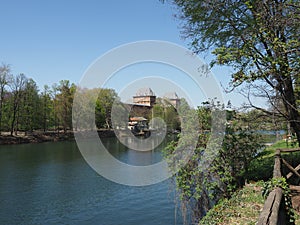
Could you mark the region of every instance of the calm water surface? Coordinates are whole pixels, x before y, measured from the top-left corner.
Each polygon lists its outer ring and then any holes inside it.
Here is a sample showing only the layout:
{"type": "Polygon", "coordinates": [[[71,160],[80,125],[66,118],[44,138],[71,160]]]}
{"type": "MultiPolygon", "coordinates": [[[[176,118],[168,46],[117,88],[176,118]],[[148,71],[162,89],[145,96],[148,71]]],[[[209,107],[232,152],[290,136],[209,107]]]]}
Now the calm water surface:
{"type": "MultiPolygon", "coordinates": [[[[88,224],[111,225],[163,225],[182,224],[181,217],[175,208],[173,186],[170,181],[144,187],[130,187],[114,183],[105,179],[92,170],[83,159],[74,142],[60,142],[56,143],[28,144],[22,145],[0,146],[0,224],[88,224]]],[[[162,159],[159,148],[155,151],[144,153],[138,153],[123,146],[114,138],[103,139],[104,144],[108,147],[113,155],[123,161],[130,161],[136,165],[156,162],[162,159]]]]}

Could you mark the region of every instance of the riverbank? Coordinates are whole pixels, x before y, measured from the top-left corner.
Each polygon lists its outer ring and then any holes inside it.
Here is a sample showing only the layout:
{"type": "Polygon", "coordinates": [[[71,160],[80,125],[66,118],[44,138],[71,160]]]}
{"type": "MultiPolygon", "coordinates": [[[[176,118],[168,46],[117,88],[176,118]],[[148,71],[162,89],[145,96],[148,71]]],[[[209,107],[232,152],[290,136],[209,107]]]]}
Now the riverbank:
{"type": "Polygon", "coordinates": [[[264,201],[263,197],[261,193],[263,184],[262,182],[257,182],[259,183],[247,184],[241,189],[235,192],[230,199],[226,199],[222,200],[211,209],[206,215],[206,216],[201,219],[198,225],[208,225],[215,224],[213,225],[234,224],[254,224],[256,223],[262,209],[263,209],[264,201]]]}
{"type": "MultiPolygon", "coordinates": [[[[19,131],[17,135],[10,135],[10,133],[6,132],[2,132],[0,136],[0,145],[22,144],[31,143],[53,142],[63,141],[74,140],[74,133],[73,131],[61,132],[57,132],[49,131],[47,132],[35,131],[28,133],[30,132],[24,133],[26,132],[20,132],[19,131]]],[[[98,135],[101,138],[112,137],[116,136],[113,130],[109,130],[103,129],[97,131],[98,135]]]]}
{"type": "MultiPolygon", "coordinates": [[[[262,191],[264,186],[266,186],[266,182],[270,180],[273,176],[274,164],[274,156],[277,148],[293,148],[292,144],[285,140],[281,140],[264,149],[250,164],[248,171],[244,178],[250,182],[245,184],[243,188],[236,191],[231,197],[232,198],[222,200],[211,209],[208,212],[200,221],[198,225],[209,225],[213,224],[217,225],[230,224],[255,224],[258,220],[259,216],[261,213],[266,200],[263,198],[262,191]]],[[[292,204],[295,214],[295,225],[300,225],[300,197],[299,192],[294,191],[291,192],[292,204]]],[[[300,153],[292,153],[292,155],[286,154],[282,156],[287,162],[294,162],[290,165],[294,167],[300,163],[300,153]]],[[[288,171],[284,170],[286,174],[288,171]]]]}

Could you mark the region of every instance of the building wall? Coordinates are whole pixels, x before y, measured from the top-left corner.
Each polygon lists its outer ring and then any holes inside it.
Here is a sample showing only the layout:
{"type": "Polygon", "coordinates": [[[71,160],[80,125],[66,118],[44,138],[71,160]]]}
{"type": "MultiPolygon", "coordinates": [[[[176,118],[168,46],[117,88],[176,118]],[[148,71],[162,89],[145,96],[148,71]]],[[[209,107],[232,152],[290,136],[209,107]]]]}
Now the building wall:
{"type": "Polygon", "coordinates": [[[154,105],[156,100],[156,96],[134,96],[133,99],[133,103],[136,104],[140,104],[145,105],[152,106],[154,105]]]}
{"type": "Polygon", "coordinates": [[[129,113],[128,113],[130,117],[137,117],[135,116],[145,117],[146,119],[150,119],[152,111],[152,107],[147,105],[142,105],[128,104],[124,104],[124,105],[126,109],[129,113]]]}

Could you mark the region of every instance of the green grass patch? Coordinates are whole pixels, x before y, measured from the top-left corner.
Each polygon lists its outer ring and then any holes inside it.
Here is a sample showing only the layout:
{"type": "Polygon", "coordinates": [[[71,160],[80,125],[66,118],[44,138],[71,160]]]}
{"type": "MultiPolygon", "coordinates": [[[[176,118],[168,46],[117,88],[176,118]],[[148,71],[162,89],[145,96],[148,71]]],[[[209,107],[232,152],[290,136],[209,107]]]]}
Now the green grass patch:
{"type": "MultiPolygon", "coordinates": [[[[277,149],[280,148],[291,148],[296,147],[289,143],[287,144],[285,140],[282,140],[277,142],[270,146],[266,147],[263,151],[259,153],[255,159],[251,161],[247,174],[245,174],[245,179],[249,181],[257,181],[262,180],[266,181],[272,178],[273,174],[274,160],[274,155],[277,149]]],[[[282,154],[283,158],[285,158],[288,162],[292,162],[292,166],[300,162],[300,153],[290,153],[289,157],[287,154],[282,154]]]]}
{"type": "Polygon", "coordinates": [[[261,194],[263,182],[259,182],[252,184],[248,184],[242,189],[238,191],[229,199],[223,199],[208,212],[206,216],[202,218],[198,225],[214,225],[241,224],[254,225],[257,221],[264,204],[264,199],[261,194]]]}
{"type": "Polygon", "coordinates": [[[282,141],[279,141],[268,147],[267,150],[270,150],[275,152],[277,150],[275,149],[282,148],[294,148],[299,146],[293,143],[295,142],[288,141],[287,143],[285,140],[280,140],[282,141]]]}

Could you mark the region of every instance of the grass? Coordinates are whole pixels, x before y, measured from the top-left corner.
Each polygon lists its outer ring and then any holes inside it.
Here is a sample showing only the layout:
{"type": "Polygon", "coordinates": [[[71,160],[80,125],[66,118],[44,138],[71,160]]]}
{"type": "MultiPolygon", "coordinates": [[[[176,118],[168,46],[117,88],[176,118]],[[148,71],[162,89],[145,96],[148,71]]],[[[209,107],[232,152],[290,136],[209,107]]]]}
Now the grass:
{"type": "Polygon", "coordinates": [[[260,212],[263,208],[264,200],[261,193],[262,187],[262,182],[256,183],[247,185],[242,189],[238,191],[229,199],[225,199],[220,202],[211,209],[207,214],[199,223],[199,225],[217,225],[238,224],[253,225],[257,222],[260,212]]]}
{"type": "Polygon", "coordinates": [[[274,151],[275,153],[276,149],[281,148],[294,148],[299,146],[292,143],[294,142],[289,141],[289,142],[284,141],[286,140],[283,140],[279,141],[268,147],[267,150],[274,151]]]}
{"type": "MultiPolygon", "coordinates": [[[[202,218],[198,225],[226,225],[230,224],[241,225],[255,225],[263,208],[265,200],[262,195],[262,191],[263,181],[252,183],[253,184],[248,184],[242,189],[236,192],[230,199],[226,199],[222,200],[209,211],[206,216],[202,218]]],[[[295,225],[300,225],[300,218],[299,214],[295,213],[295,225]]]]}

